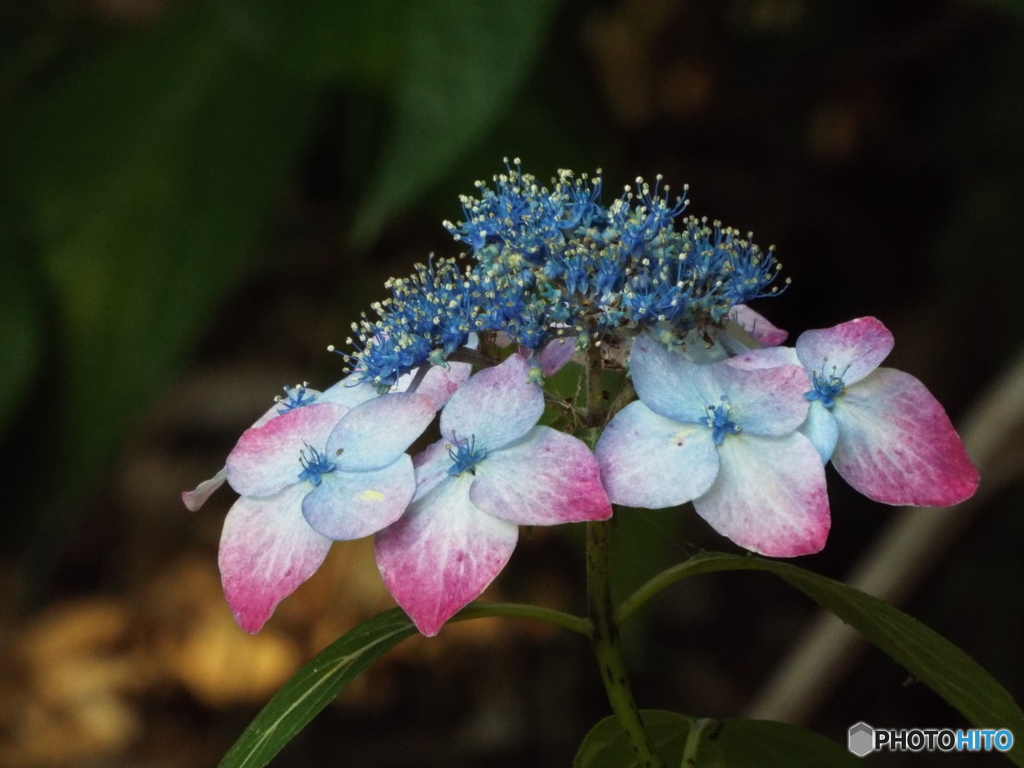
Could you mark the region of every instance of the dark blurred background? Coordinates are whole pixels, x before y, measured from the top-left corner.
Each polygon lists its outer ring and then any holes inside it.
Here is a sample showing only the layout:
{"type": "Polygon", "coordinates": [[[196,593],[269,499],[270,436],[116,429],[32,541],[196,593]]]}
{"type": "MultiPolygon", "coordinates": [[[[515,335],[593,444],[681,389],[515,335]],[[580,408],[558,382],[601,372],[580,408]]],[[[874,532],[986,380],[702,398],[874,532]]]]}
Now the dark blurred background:
{"type": "MultiPolygon", "coordinates": [[[[342,376],[342,360],[325,351],[396,277],[429,254],[459,253],[440,222],[461,215],[457,197],[516,157],[544,181],[560,167],[604,172],[608,190],[660,172],[673,186],[690,183],[692,213],[723,221],[777,247],[791,289],[755,307],[793,334],[871,313],[897,334],[891,364],[921,377],[958,420],[1024,343],[1024,5],[925,0],[607,0],[292,0],[41,0],[0,5],[0,457],[5,468],[0,521],[0,765],[212,767],[276,688],[305,660],[355,623],[392,604],[376,573],[369,541],[336,545],[326,566],[253,638],[235,627],[220,592],[215,549],[231,493],[226,488],[195,516],[184,511],[178,493],[216,472],[235,440],[283,385],[305,380],[323,388],[342,376]]],[[[534,624],[489,620],[447,628],[437,640],[412,639],[351,688],[276,759],[277,766],[566,766],[590,725],[610,713],[586,643],[534,624]]],[[[641,705],[705,716],[739,716],[815,614],[808,600],[765,574],[703,576],[667,591],[624,634],[641,705]]],[[[1020,699],[1024,696],[1024,486],[1008,480],[991,490],[987,503],[902,607],[964,648],[1020,699]]],[[[838,740],[857,719],[884,726],[965,726],[959,715],[882,654],[870,651],[844,676],[822,682],[831,691],[807,724],[838,740]]],[[[488,596],[585,611],[579,532],[533,530],[488,596]]],[[[616,566],[622,590],[698,550],[729,548],[688,509],[619,515],[616,566]]],[[[830,474],[834,522],[827,550],[800,564],[841,579],[899,512],[858,497],[830,474]]],[[[1001,765],[995,756],[875,756],[874,766],[1001,765]]],[[[1024,456],[1019,439],[1003,450],[1010,460],[1024,456]]]]}

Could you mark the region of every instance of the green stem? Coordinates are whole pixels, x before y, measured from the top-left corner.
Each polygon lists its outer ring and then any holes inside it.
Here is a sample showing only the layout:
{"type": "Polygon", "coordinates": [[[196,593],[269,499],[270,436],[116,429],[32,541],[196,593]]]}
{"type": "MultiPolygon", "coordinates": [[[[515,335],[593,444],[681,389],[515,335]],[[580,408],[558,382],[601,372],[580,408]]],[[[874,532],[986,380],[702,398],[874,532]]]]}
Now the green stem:
{"type": "Polygon", "coordinates": [[[630,380],[627,380],[613,402],[608,413],[609,420],[628,405],[637,399],[635,388],[630,380]]]}
{"type": "Polygon", "coordinates": [[[590,428],[588,438],[592,450],[596,443],[599,429],[603,426],[607,413],[605,402],[602,378],[602,355],[600,347],[592,343],[587,352],[587,362],[585,374],[587,391],[586,412],[585,425],[590,428]]]}
{"type": "Polygon", "coordinates": [[[663,764],[656,754],[642,721],[629,684],[610,595],[609,570],[609,539],[610,523],[606,521],[587,522],[587,562],[589,607],[593,628],[592,641],[603,681],[613,712],[626,734],[637,760],[637,764],[643,768],[662,768],[663,764]]]}
{"type": "Polygon", "coordinates": [[[463,609],[451,619],[451,622],[489,617],[525,618],[539,620],[556,625],[586,637],[592,637],[592,625],[589,619],[576,616],[552,609],[527,604],[505,603],[472,603],[463,609]]]}
{"type": "Polygon", "coordinates": [[[715,720],[701,718],[693,721],[685,743],[682,758],[682,768],[687,768],[690,766],[696,765],[697,761],[699,745],[704,731],[708,726],[714,724],[715,720]]]}
{"type": "MultiPolygon", "coordinates": [[[[589,610],[592,627],[592,643],[608,698],[614,714],[625,732],[640,768],[663,768],[663,764],[655,752],[650,738],[644,726],[630,686],[622,653],[611,595],[609,575],[609,552],[610,521],[589,521],[587,525],[587,583],[589,610]]],[[[608,415],[601,378],[602,356],[600,348],[592,344],[588,351],[586,371],[587,401],[586,419],[587,441],[593,450],[608,415]]]]}

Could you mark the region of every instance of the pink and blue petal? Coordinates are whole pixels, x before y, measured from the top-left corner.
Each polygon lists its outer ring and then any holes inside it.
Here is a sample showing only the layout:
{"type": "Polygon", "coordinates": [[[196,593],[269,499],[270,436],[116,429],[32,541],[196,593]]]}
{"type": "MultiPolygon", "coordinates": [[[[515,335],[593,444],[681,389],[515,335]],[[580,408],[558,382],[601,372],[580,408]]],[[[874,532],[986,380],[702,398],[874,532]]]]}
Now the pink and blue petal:
{"type": "Polygon", "coordinates": [[[705,383],[696,373],[703,367],[687,360],[682,354],[670,351],[657,340],[646,334],[637,337],[632,346],[629,366],[633,384],[641,401],[657,414],[678,422],[701,423],[706,416],[706,405],[717,404],[719,395],[703,391],[700,386],[705,383]]]}
{"type": "Polygon", "coordinates": [[[361,374],[354,373],[347,376],[317,396],[315,402],[327,402],[345,406],[350,409],[354,408],[378,396],[376,388],[370,384],[361,382],[361,374]]]}
{"type": "Polygon", "coordinates": [[[468,380],[451,398],[442,412],[440,425],[442,437],[450,440],[453,434],[460,440],[475,437],[478,443],[487,450],[496,450],[522,437],[537,423],[544,411],[544,392],[537,384],[528,382],[530,363],[518,354],[512,354],[500,365],[482,370],[468,380]]]}
{"type": "MultiPolygon", "coordinates": [[[[790,347],[778,346],[748,351],[728,359],[726,364],[745,370],[754,370],[766,368],[773,368],[785,365],[802,366],[795,350],[790,347]]],[[[811,387],[810,378],[806,375],[807,389],[811,387]]]]}
{"type": "Polygon", "coordinates": [[[399,605],[407,612],[421,633],[428,636],[434,636],[449,618],[482,593],[508,562],[517,542],[518,526],[490,516],[476,508],[469,499],[473,475],[466,474],[444,480],[424,497],[413,503],[398,522],[378,533],[375,542],[377,564],[386,586],[399,605]]]}
{"type": "Polygon", "coordinates": [[[416,488],[412,461],[408,455],[402,454],[395,462],[383,468],[368,471],[350,472],[340,469],[321,475],[320,483],[307,494],[302,502],[302,513],[311,528],[320,534],[334,540],[353,540],[373,534],[393,523],[400,517],[413,497],[416,488]]]}
{"type": "Polygon", "coordinates": [[[575,345],[576,339],[572,336],[561,338],[556,338],[550,341],[538,354],[537,359],[541,371],[544,376],[550,376],[557,372],[574,357],[576,353],[575,345]]]}
{"type": "Polygon", "coordinates": [[[412,459],[415,473],[416,487],[414,501],[418,500],[427,494],[443,480],[450,477],[449,469],[454,465],[449,450],[452,446],[449,441],[442,439],[426,448],[412,459]]]}
{"type": "Polygon", "coordinates": [[[687,424],[668,419],[653,412],[642,402],[634,402],[618,413],[607,426],[594,450],[605,488],[611,501],[626,506],[656,509],[676,506],[700,496],[709,489],[718,473],[719,461],[711,430],[702,425],[687,424]]]}
{"type": "Polygon", "coordinates": [[[226,480],[226,469],[224,467],[212,477],[198,484],[194,490],[182,492],[181,496],[184,504],[188,510],[193,512],[198,511],[215,491],[223,485],[226,480]]]}
{"type": "Polygon", "coordinates": [[[312,530],[303,517],[301,509],[305,488],[300,485],[293,485],[268,498],[241,497],[233,505],[226,518],[220,541],[219,564],[225,595],[240,628],[252,633],[257,632],[272,614],[278,602],[290,594],[317,570],[327,555],[332,541],[312,530]]]}
{"type": "Polygon", "coordinates": [[[788,332],[778,328],[757,312],[742,304],[737,304],[730,310],[729,317],[738,324],[748,333],[767,347],[774,347],[783,344],[788,337],[788,332]]]}
{"type": "Polygon", "coordinates": [[[823,463],[808,439],[798,432],[786,436],[769,438],[749,435],[730,436],[719,446],[720,470],[712,488],[694,501],[695,510],[716,530],[743,548],[772,557],[792,557],[820,551],[824,546],[830,526],[830,516],[823,463]]]}
{"type": "MultiPolygon", "coordinates": [[[[433,403],[435,410],[441,410],[450,398],[470,377],[472,370],[472,365],[468,363],[456,363],[449,363],[447,368],[442,366],[432,365],[416,389],[416,394],[428,397],[433,403]]],[[[407,377],[403,377],[399,381],[398,391],[403,391],[403,381],[407,377]]],[[[405,387],[409,386],[413,374],[407,374],[411,379],[405,382],[405,387]]]]}
{"type": "Polygon", "coordinates": [[[307,446],[319,447],[325,444],[328,436],[348,410],[345,406],[328,403],[316,403],[290,410],[260,427],[246,430],[226,460],[226,477],[233,489],[243,496],[262,497],[273,495],[288,485],[297,482],[303,468],[299,460],[307,446]]]}
{"type": "Polygon", "coordinates": [[[699,367],[693,376],[700,390],[709,396],[708,404],[718,406],[723,396],[730,409],[730,416],[744,432],[765,436],[776,436],[792,433],[807,418],[808,402],[803,395],[808,390],[808,379],[804,370],[798,366],[787,365],[746,370],[723,362],[699,367]]]}
{"type": "Polygon", "coordinates": [[[832,456],[839,437],[839,424],[832,412],[824,407],[819,401],[811,402],[807,419],[798,430],[807,437],[818,452],[823,463],[827,463],[832,456]]]}
{"type": "Polygon", "coordinates": [[[979,482],[978,474],[943,408],[919,380],[908,373],[880,367],[856,385],[847,389],[832,411],[839,425],[839,437],[832,460],[840,474],[851,486],[875,501],[897,505],[946,506],[960,502],[973,494],[979,482]]]}
{"type": "MultiPolygon", "coordinates": [[[[472,364],[455,362],[444,365],[431,365],[416,389],[416,393],[430,398],[434,403],[436,410],[440,410],[456,390],[463,385],[472,373],[472,364]]],[[[399,377],[396,387],[396,391],[405,392],[419,373],[419,368],[399,377]]],[[[478,348],[479,340],[477,334],[471,333],[464,347],[473,350],[478,348]]]]}
{"type": "Polygon", "coordinates": [[[865,377],[881,364],[895,346],[892,334],[880,321],[873,317],[859,318],[827,329],[809,330],[800,335],[796,343],[796,352],[807,371],[827,378],[834,375],[840,377],[846,387],[854,384],[865,377]]]}
{"type": "Polygon", "coordinates": [[[594,456],[583,442],[576,438],[545,426],[537,426],[517,442],[490,453],[475,466],[475,478],[470,489],[470,500],[481,511],[508,522],[520,525],[547,525],[609,518],[612,512],[594,456]]]}
{"type": "Polygon", "coordinates": [[[436,413],[432,399],[418,394],[392,393],[372,399],[353,409],[339,421],[326,440],[326,456],[341,469],[347,471],[364,471],[382,468],[394,463],[432,422],[436,413]]]}

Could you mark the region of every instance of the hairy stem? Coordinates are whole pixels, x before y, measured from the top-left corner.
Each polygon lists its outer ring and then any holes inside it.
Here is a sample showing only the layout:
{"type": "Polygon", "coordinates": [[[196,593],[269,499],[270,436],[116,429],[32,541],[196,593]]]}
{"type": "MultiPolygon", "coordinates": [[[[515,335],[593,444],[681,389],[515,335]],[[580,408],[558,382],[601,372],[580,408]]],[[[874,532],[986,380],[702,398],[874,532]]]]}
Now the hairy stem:
{"type": "Polygon", "coordinates": [[[637,399],[637,395],[634,387],[631,381],[627,379],[619,393],[613,402],[608,413],[608,419],[613,418],[618,412],[637,399]]]}
{"type": "Polygon", "coordinates": [[[607,414],[602,378],[602,355],[600,347],[593,343],[587,351],[587,363],[585,372],[587,393],[585,425],[590,428],[589,440],[591,449],[593,448],[607,414]]]}
{"type": "MultiPolygon", "coordinates": [[[[609,538],[611,525],[609,521],[589,521],[587,525],[587,577],[589,612],[592,625],[592,643],[608,698],[615,715],[626,734],[639,766],[643,768],[663,768],[663,764],[655,752],[650,738],[644,726],[630,686],[622,653],[611,595],[609,576],[609,538]]],[[[586,373],[587,401],[586,421],[588,441],[592,449],[608,416],[601,379],[602,361],[600,348],[593,344],[588,351],[586,373]]]]}
{"type": "Polygon", "coordinates": [[[649,736],[644,726],[629,684],[619,639],[618,626],[614,619],[609,580],[609,541],[610,523],[606,521],[587,522],[587,561],[589,606],[592,625],[592,642],[598,662],[602,679],[613,711],[628,738],[639,765],[643,768],[662,768],[662,762],[655,752],[649,736]]]}

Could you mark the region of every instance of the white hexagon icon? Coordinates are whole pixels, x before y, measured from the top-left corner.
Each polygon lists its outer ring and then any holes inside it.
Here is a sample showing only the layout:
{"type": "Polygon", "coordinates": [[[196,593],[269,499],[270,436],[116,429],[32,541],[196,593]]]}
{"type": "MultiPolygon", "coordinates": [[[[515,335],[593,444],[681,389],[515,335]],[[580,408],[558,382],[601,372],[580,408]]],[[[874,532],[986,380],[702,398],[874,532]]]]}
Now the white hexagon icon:
{"type": "Polygon", "coordinates": [[[863,722],[859,722],[849,728],[848,733],[848,750],[855,755],[859,757],[863,757],[874,751],[874,731],[873,727],[863,722]]]}

